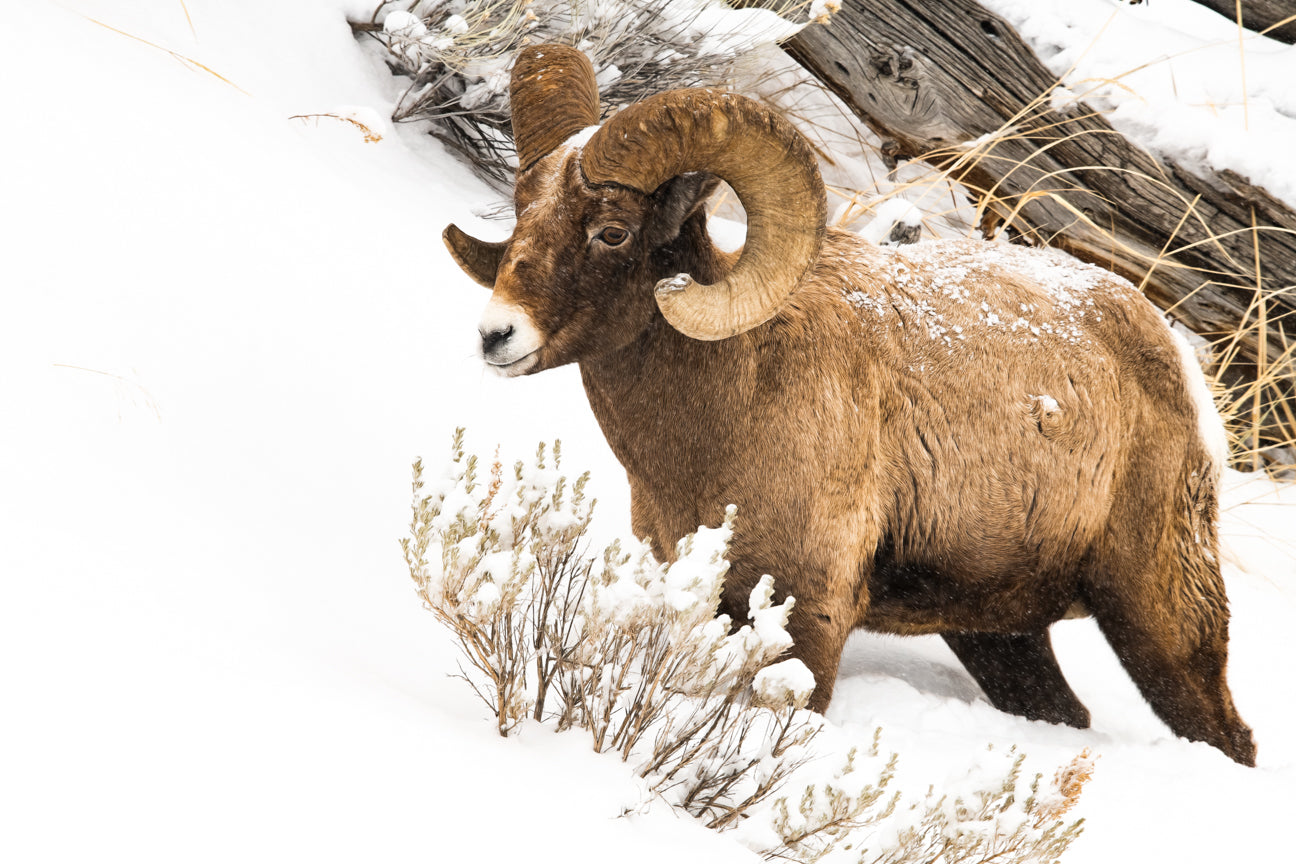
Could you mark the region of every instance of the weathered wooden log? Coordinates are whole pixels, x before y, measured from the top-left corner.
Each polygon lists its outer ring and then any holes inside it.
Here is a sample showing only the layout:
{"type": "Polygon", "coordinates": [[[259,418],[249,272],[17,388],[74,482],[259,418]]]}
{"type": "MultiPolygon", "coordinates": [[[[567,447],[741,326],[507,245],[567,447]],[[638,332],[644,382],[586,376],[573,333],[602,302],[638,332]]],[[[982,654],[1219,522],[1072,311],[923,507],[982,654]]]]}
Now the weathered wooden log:
{"type": "Polygon", "coordinates": [[[1257,285],[1264,290],[1266,328],[1252,328],[1238,348],[1249,361],[1279,362],[1296,326],[1296,212],[1231,171],[1203,177],[1173,163],[1159,161],[1115,131],[1103,117],[1080,102],[1054,110],[1047,95],[1058,82],[1009,24],[970,0],[847,0],[828,26],[808,27],[784,47],[884,140],[884,152],[898,159],[921,159],[952,171],[952,177],[989,201],[988,208],[1031,242],[1051,244],[1127,277],[1194,331],[1208,337],[1239,333],[1256,320],[1257,285]]]}
{"type": "MultiPolygon", "coordinates": [[[[1242,23],[1245,28],[1289,44],[1296,43],[1296,20],[1286,20],[1296,18],[1296,0],[1240,0],[1242,23]]],[[[1238,5],[1236,0],[1193,0],[1198,3],[1233,21],[1237,20],[1238,5]]]]}

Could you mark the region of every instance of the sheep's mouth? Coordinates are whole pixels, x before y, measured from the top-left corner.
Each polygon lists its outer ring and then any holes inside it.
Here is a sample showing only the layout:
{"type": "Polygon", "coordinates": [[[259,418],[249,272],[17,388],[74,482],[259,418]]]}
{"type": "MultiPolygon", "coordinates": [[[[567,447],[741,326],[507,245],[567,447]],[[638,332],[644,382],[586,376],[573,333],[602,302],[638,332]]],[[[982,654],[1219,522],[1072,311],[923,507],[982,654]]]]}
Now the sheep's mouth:
{"type": "Polygon", "coordinates": [[[525,374],[536,366],[539,360],[539,348],[518,358],[505,362],[499,362],[490,358],[483,358],[495,373],[503,377],[515,377],[525,374]]]}

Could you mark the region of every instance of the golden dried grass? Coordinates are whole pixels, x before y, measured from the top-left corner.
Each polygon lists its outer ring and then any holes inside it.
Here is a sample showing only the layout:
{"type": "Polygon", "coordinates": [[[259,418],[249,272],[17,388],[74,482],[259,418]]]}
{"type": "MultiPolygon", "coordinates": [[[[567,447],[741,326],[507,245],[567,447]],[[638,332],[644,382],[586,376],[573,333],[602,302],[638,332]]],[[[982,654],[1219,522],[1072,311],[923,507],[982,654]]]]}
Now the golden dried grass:
{"type": "Polygon", "coordinates": [[[166,53],[188,68],[206,73],[250,97],[250,93],[223,75],[199,61],[173,50],[113,26],[90,16],[82,16],[92,23],[130,39],[166,53]]]}
{"type": "Polygon", "coordinates": [[[329,119],[351,125],[361,132],[366,143],[376,143],[383,140],[383,136],[369,126],[354,117],[327,112],[322,113],[291,115],[289,119],[308,121],[314,120],[317,124],[321,119],[329,119]]]}

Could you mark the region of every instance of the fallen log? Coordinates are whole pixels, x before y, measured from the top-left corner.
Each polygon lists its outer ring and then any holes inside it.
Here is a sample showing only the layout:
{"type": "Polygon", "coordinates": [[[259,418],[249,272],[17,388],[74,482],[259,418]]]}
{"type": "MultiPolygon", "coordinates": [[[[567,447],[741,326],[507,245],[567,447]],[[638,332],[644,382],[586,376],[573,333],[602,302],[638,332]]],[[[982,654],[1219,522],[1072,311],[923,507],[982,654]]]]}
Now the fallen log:
{"type": "Polygon", "coordinates": [[[1240,3],[1235,0],[1193,0],[1198,4],[1204,6],[1233,21],[1237,20],[1240,5],[1241,23],[1244,28],[1288,44],[1296,43],[1296,2],[1292,0],[1244,0],[1240,3]]]}

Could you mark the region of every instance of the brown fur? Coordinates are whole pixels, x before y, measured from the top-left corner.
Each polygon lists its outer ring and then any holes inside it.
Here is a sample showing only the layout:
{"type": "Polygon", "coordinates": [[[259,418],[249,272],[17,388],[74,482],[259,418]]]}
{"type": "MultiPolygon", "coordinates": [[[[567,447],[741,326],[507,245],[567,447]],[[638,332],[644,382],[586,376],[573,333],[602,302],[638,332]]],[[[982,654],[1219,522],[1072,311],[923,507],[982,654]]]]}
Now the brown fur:
{"type": "Polygon", "coordinates": [[[1078,603],[1090,611],[1154,710],[1178,734],[1212,744],[1239,762],[1255,764],[1250,731],[1237,715],[1225,680],[1228,610],[1216,556],[1216,469],[1201,440],[1182,362],[1163,319],[1131,286],[1104,273],[1033,252],[965,241],[883,251],[844,231],[828,231],[819,260],[772,321],[720,342],[695,341],[670,328],[653,302],[653,284],[682,271],[708,283],[724,275],[734,260],[711,245],[699,206],[714,184],[687,174],[649,196],[617,186],[586,186],[574,150],[560,148],[518,179],[518,227],[503,254],[494,285],[496,297],[524,308],[545,339],[533,371],[577,361],[590,404],[631,485],[633,529],[669,560],[679,539],[702,525],[717,525],[729,503],[739,507],[723,610],[743,621],[747,594],[763,573],[774,574],[779,595],[794,594],[793,651],[817,676],[812,708],[827,708],[845,639],[856,626],[896,634],[941,633],[996,706],[1030,717],[1085,726],[1089,715],[1060,676],[1046,629],[1078,603]],[[630,230],[632,241],[612,250],[595,237],[608,224],[630,230]]]}

